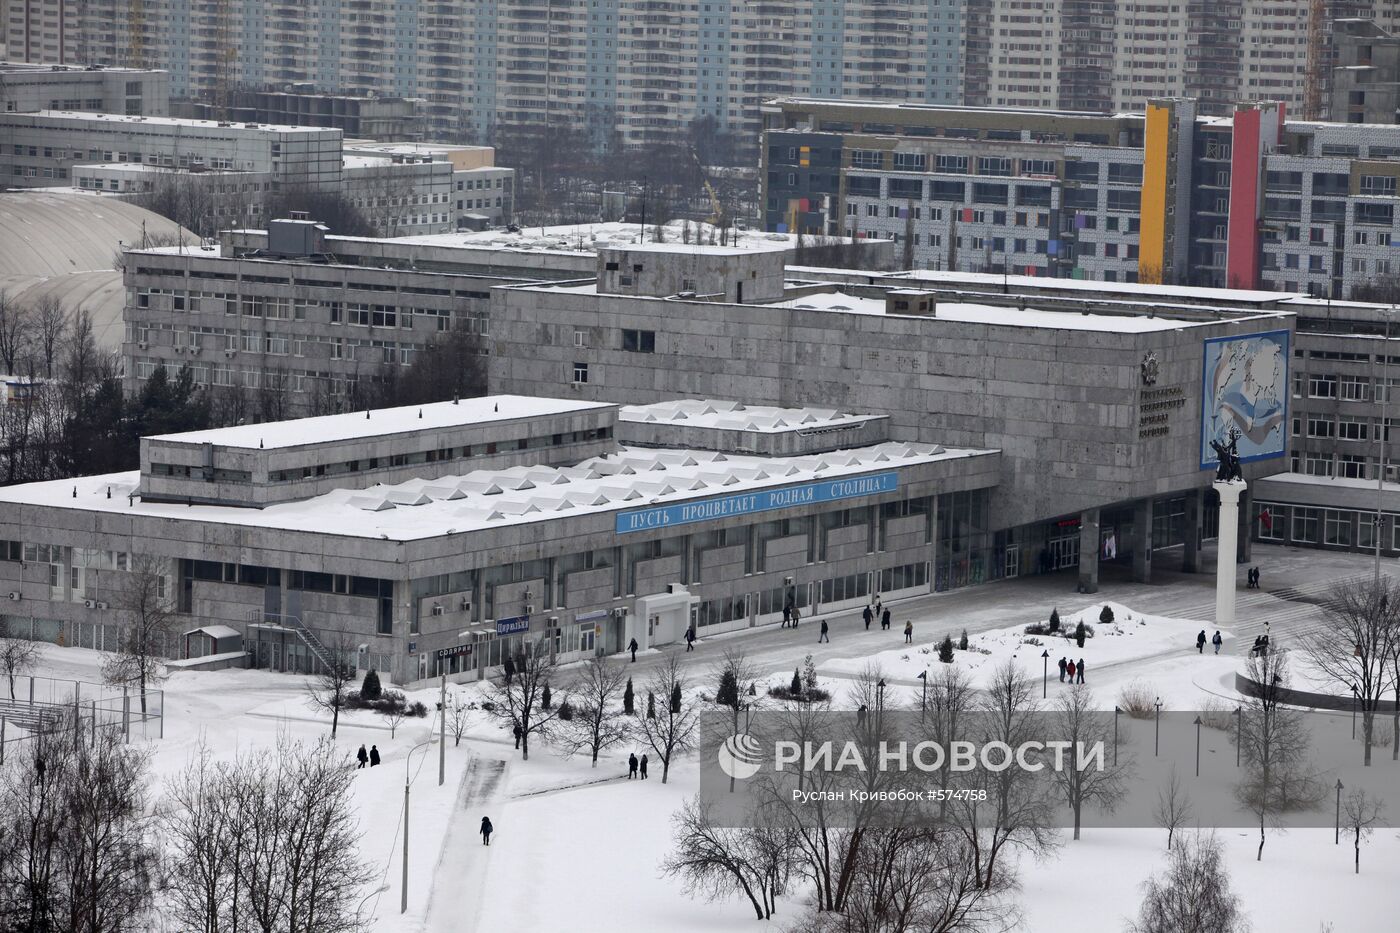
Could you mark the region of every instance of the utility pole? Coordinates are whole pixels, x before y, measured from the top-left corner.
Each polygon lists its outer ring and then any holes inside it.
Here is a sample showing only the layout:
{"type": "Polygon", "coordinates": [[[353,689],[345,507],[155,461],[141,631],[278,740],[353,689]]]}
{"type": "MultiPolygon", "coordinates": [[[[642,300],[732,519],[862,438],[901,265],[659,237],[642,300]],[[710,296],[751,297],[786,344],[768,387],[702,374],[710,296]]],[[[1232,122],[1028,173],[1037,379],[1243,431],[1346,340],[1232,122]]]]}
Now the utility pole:
{"type": "Polygon", "coordinates": [[[1196,750],[1195,773],[1196,778],[1200,776],[1200,745],[1202,720],[1199,715],[1193,720],[1196,727],[1196,750]]]}
{"type": "Polygon", "coordinates": [[[1159,753],[1160,725],[1160,714],[1162,703],[1159,696],[1155,702],[1156,712],[1154,726],[1154,757],[1158,757],[1159,753]]]}
{"type": "Polygon", "coordinates": [[[440,675],[441,681],[441,697],[439,711],[439,779],[438,783],[441,787],[445,782],[445,721],[447,710],[446,677],[444,670],[440,675]]]}
{"type": "Polygon", "coordinates": [[[1048,649],[1042,651],[1043,667],[1043,699],[1048,698],[1048,660],[1049,654],[1048,649]]]}
{"type": "Polygon", "coordinates": [[[1334,845],[1339,845],[1340,837],[1340,801],[1341,793],[1344,788],[1343,783],[1338,779],[1335,789],[1336,791],[1336,816],[1334,845]]]}

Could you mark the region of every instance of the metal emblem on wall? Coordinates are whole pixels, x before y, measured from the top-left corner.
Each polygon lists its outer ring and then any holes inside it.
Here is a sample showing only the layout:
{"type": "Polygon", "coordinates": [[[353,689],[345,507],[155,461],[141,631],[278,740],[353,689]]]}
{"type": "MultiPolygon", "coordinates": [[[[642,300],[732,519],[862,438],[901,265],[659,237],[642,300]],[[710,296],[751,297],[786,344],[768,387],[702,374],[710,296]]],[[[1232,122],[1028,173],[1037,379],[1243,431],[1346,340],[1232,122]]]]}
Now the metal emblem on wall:
{"type": "Polygon", "coordinates": [[[1159,375],[1160,365],[1154,352],[1150,351],[1145,354],[1141,364],[1141,381],[1144,386],[1155,386],[1159,375]]]}
{"type": "Polygon", "coordinates": [[[1240,463],[1279,457],[1285,454],[1288,390],[1289,331],[1281,330],[1233,337],[1213,338],[1204,341],[1200,454],[1200,469],[1214,469],[1219,462],[1211,443],[1229,444],[1232,430],[1238,433],[1237,447],[1240,463]]]}

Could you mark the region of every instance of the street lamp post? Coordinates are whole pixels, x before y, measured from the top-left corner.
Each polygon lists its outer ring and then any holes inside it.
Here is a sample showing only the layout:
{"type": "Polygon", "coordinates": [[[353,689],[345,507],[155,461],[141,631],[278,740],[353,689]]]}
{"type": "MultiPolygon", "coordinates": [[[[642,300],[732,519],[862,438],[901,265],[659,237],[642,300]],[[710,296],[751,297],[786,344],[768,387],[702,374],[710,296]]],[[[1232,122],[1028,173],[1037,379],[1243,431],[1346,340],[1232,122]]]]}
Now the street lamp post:
{"type": "Polygon", "coordinates": [[[401,895],[401,914],[406,913],[408,904],[409,854],[409,824],[410,802],[410,765],[412,756],[414,752],[432,743],[430,739],[412,747],[405,758],[404,815],[401,895]]]}
{"type": "Polygon", "coordinates": [[[1043,699],[1048,697],[1048,661],[1049,655],[1048,648],[1042,652],[1043,666],[1043,699]]]}
{"type": "Polygon", "coordinates": [[[927,706],[927,668],[919,676],[922,685],[921,690],[921,720],[923,719],[927,706]]]}
{"type": "Polygon", "coordinates": [[[1359,695],[1356,687],[1353,685],[1351,689],[1353,696],[1353,703],[1351,725],[1351,739],[1354,741],[1356,737],[1356,730],[1357,710],[1359,695]]]}
{"type": "Polygon", "coordinates": [[[1336,801],[1335,834],[1334,845],[1339,845],[1340,835],[1340,801],[1341,793],[1344,787],[1343,783],[1338,779],[1336,786],[1336,801]]]}
{"type": "Polygon", "coordinates": [[[1114,766],[1116,767],[1118,763],[1119,729],[1119,717],[1122,711],[1120,707],[1115,704],[1114,713],[1114,741],[1113,754],[1114,766]]]}
{"type": "Polygon", "coordinates": [[[440,690],[439,725],[439,744],[440,748],[439,763],[439,778],[438,783],[441,787],[445,782],[445,722],[447,711],[446,674],[444,670],[441,674],[440,690]]]}
{"type": "Polygon", "coordinates": [[[1236,733],[1237,759],[1236,764],[1238,769],[1241,765],[1241,753],[1243,740],[1242,731],[1242,705],[1238,705],[1236,712],[1236,733]]]}
{"type": "Polygon", "coordinates": [[[1198,778],[1200,774],[1200,745],[1202,721],[1201,717],[1198,715],[1193,722],[1196,727],[1196,737],[1195,776],[1198,778]]]}
{"type": "Polygon", "coordinates": [[[1158,696],[1155,702],[1156,713],[1154,723],[1154,757],[1158,757],[1159,749],[1160,725],[1160,712],[1163,704],[1158,696]]]}

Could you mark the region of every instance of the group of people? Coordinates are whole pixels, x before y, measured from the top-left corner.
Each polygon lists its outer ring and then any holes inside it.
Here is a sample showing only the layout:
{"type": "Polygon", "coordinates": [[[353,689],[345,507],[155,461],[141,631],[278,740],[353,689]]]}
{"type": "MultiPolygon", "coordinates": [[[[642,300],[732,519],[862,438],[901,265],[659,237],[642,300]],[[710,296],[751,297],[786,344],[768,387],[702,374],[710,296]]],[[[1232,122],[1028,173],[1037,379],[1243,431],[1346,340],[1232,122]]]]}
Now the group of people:
{"type": "Polygon", "coordinates": [[[1260,569],[1256,566],[1248,569],[1247,574],[1247,588],[1252,588],[1256,589],[1260,588],[1260,569]]]}
{"type": "Polygon", "coordinates": [[[629,756],[628,764],[629,768],[628,779],[630,780],[638,778],[644,780],[648,778],[648,756],[644,753],[639,760],[634,751],[629,756]]]}
{"type": "Polygon", "coordinates": [[[1058,663],[1061,682],[1084,684],[1086,667],[1085,662],[1082,658],[1076,661],[1062,657],[1058,663]]]}
{"type": "Polygon", "coordinates": [[[801,614],[799,608],[790,600],[784,604],[783,613],[783,621],[780,628],[785,628],[790,626],[796,628],[800,620],[801,614]]]}
{"type": "MultiPolygon", "coordinates": [[[[1210,640],[1210,642],[1214,647],[1214,653],[1218,655],[1223,641],[1221,633],[1218,629],[1210,640]]],[[[1196,641],[1198,649],[1198,654],[1203,654],[1203,650],[1207,640],[1206,632],[1202,629],[1198,634],[1196,641]]]]}
{"type": "Polygon", "coordinates": [[[878,618],[882,629],[887,630],[891,627],[891,613],[887,607],[882,607],[878,597],[873,605],[868,604],[864,609],[862,615],[866,630],[869,630],[873,621],[878,618]]]}
{"type": "Polygon", "coordinates": [[[381,764],[380,754],[377,749],[377,745],[372,745],[367,753],[365,746],[362,744],[359,748],[356,756],[358,763],[357,769],[361,769],[365,768],[367,764],[372,767],[381,764]]]}

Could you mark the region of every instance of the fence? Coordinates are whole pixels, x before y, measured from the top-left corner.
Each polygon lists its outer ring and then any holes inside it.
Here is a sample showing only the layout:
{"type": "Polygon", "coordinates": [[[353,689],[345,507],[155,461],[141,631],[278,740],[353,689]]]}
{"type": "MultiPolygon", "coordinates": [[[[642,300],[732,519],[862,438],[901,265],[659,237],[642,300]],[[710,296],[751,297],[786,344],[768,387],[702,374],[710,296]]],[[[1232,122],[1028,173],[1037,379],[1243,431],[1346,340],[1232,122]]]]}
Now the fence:
{"type": "Polygon", "coordinates": [[[0,766],[38,735],[72,731],[75,742],[95,742],[99,730],[115,731],[127,742],[134,736],[147,739],[164,737],[164,690],[147,687],[144,705],[140,691],[101,683],[40,677],[17,676],[12,684],[0,679],[0,766]]]}

